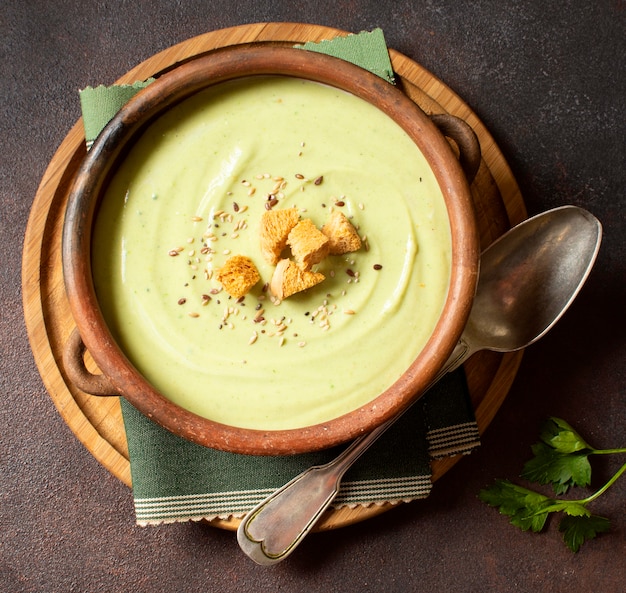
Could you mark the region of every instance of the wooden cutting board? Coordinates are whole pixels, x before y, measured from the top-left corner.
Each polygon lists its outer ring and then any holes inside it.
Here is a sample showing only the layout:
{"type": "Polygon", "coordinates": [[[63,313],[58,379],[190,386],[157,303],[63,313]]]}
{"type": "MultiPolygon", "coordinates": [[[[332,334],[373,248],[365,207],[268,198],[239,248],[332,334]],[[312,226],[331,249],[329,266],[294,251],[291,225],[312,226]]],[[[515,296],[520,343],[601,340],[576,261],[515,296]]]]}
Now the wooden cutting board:
{"type": "MultiPolygon", "coordinates": [[[[61,242],[63,219],[70,185],[85,151],[83,125],[80,119],[64,139],[45,172],[33,204],[26,232],[22,267],[23,299],[27,329],[34,357],[45,386],[63,419],[81,442],[101,464],[124,483],[131,487],[130,464],[119,399],[115,397],[101,398],[88,395],[75,388],[68,380],[62,364],[63,347],[74,326],[64,289],[61,261],[61,242]]],[[[428,114],[447,112],[462,118],[473,127],[481,144],[483,161],[472,187],[482,244],[484,248],[506,230],[526,218],[526,210],[517,184],[508,165],[486,128],[460,97],[419,64],[394,50],[389,51],[399,87],[428,114]]],[[[160,52],[134,68],[118,80],[119,84],[143,80],[186,60],[222,47],[250,42],[289,45],[332,38],[347,32],[315,25],[292,23],[261,23],[230,28],[212,32],[193,38],[160,52]]],[[[521,361],[521,353],[501,354],[482,352],[473,356],[465,365],[473,405],[481,433],[488,426],[507,394],[521,361]]],[[[318,525],[317,530],[337,528],[366,519],[389,509],[391,505],[330,510],[318,525]]],[[[460,456],[433,461],[433,480],[438,479],[458,461],[460,456]]],[[[236,529],[239,519],[213,520],[212,525],[227,529],[236,529]]],[[[88,361],[91,370],[98,369],[88,361]]]]}

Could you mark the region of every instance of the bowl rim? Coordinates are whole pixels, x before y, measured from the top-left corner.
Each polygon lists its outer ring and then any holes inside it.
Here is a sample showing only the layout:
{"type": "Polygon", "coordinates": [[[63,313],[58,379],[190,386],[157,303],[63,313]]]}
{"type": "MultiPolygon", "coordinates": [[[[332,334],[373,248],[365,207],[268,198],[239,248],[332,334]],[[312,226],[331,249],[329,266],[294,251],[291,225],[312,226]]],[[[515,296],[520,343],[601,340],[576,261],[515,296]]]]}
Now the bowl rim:
{"type": "Polygon", "coordinates": [[[119,393],[141,412],[174,434],[201,445],[230,452],[257,455],[282,455],[309,452],[341,444],[371,430],[410,406],[427,388],[456,345],[470,312],[478,275],[479,243],[471,194],[465,175],[451,146],[425,113],[400,89],[372,73],[341,59],[296,48],[271,45],[245,44],[215,50],[180,64],[162,74],[125,104],[104,128],[81,163],[70,190],[62,234],[62,260],[64,281],[71,312],[85,346],[102,372],[111,382],[119,393]],[[452,252],[449,289],[440,317],[430,338],[416,359],[395,383],[367,404],[338,418],[304,428],[277,430],[248,429],[230,426],[199,416],[173,403],[147,382],[118,347],[103,318],[96,296],[91,273],[91,232],[100,193],[109,176],[132,142],[147,125],[177,103],[210,86],[238,78],[260,75],[285,75],[327,84],[351,93],[379,108],[399,124],[423,152],[441,188],[447,208],[454,248],[452,252]]]}

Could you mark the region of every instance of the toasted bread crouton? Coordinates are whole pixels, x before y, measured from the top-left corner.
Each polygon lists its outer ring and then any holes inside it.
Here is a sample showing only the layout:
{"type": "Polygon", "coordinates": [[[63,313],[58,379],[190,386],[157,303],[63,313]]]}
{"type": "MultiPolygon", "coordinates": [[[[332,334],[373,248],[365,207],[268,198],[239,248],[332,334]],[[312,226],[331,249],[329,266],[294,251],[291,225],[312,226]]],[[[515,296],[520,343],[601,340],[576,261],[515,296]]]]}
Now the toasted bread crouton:
{"type": "Polygon", "coordinates": [[[361,240],[356,229],[345,215],[340,210],[333,210],[324,226],[322,227],[321,232],[329,238],[329,254],[334,255],[338,255],[359,250],[362,244],[361,240]]]}
{"type": "Polygon", "coordinates": [[[272,265],[276,265],[280,258],[282,252],[286,246],[288,235],[298,222],[300,217],[295,207],[265,211],[261,217],[260,238],[260,248],[263,258],[272,265]]]}
{"type": "Polygon", "coordinates": [[[270,283],[270,290],[274,296],[281,300],[312,287],[322,282],[325,278],[323,274],[303,269],[294,262],[287,259],[281,259],[276,267],[270,283]]]}
{"type": "Polygon", "coordinates": [[[249,291],[260,279],[260,275],[255,265],[250,258],[240,255],[235,255],[226,261],[217,274],[217,278],[228,294],[235,298],[239,298],[245,296],[249,291]]]}
{"type": "Polygon", "coordinates": [[[311,266],[323,260],[328,254],[329,240],[315,225],[310,219],[303,219],[297,223],[288,235],[287,243],[290,247],[293,256],[302,269],[306,270],[310,270],[311,266]]]}

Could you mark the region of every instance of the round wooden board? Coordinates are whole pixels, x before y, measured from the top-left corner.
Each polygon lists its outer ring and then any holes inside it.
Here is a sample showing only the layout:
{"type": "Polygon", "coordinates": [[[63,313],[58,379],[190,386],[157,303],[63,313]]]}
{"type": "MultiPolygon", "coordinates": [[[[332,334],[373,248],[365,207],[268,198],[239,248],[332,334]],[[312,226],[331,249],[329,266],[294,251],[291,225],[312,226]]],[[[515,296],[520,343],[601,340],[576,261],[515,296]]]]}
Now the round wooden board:
{"type": "MultiPolygon", "coordinates": [[[[77,437],[99,462],[126,485],[131,486],[130,464],[119,399],[115,397],[101,398],[84,394],[69,382],[62,364],[63,347],[74,325],[64,290],[61,260],[61,241],[63,220],[69,187],[85,151],[83,127],[80,119],[64,139],[47,168],[35,198],[26,232],[22,268],[23,298],[27,331],[36,362],[46,388],[62,417],[77,437]]],[[[526,218],[526,210],[517,184],[506,162],[488,131],[474,113],[455,93],[417,63],[393,50],[389,50],[398,85],[427,113],[450,113],[462,118],[473,127],[481,143],[483,161],[472,187],[482,244],[484,248],[506,230],[526,218]]],[[[119,79],[117,83],[132,83],[160,73],[181,62],[221,47],[251,42],[291,45],[308,41],[319,41],[347,33],[341,30],[309,24],[287,23],[259,23],[210,32],[183,42],[159,53],[140,64],[119,79]]],[[[521,361],[521,352],[503,355],[483,351],[474,356],[464,365],[480,432],[488,426],[507,394],[521,361]]],[[[363,520],[388,510],[392,505],[329,510],[317,526],[318,530],[334,529],[363,520]]],[[[445,473],[459,460],[458,456],[434,461],[432,467],[434,481],[445,473]]],[[[239,525],[239,518],[211,520],[213,526],[234,530],[239,525]]]]}

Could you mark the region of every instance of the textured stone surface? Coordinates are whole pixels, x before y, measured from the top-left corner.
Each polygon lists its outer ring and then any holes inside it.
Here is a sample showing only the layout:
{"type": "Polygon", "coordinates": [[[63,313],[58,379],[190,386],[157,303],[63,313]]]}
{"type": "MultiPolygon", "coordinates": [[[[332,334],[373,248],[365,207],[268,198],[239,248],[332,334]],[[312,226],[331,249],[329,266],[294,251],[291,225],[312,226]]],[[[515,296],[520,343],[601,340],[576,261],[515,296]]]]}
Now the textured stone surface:
{"type": "MultiPolygon", "coordinates": [[[[622,591],[626,577],[626,477],[598,503],[596,511],[612,518],[613,531],[587,544],[575,556],[564,547],[554,524],[542,535],[522,533],[477,499],[478,491],[497,477],[517,478],[544,417],[557,414],[575,424],[592,443],[605,447],[626,445],[626,396],[624,329],[626,258],[625,186],[626,9],[622,0],[547,2],[540,0],[461,2],[455,0],[318,2],[260,1],[249,3],[229,0],[170,2],[165,0],[92,2],[4,0],[0,18],[0,230],[4,252],[0,273],[0,588],[6,592],[166,591],[388,591],[527,591],[622,591]],[[598,263],[578,300],[554,330],[527,352],[512,392],[484,437],[481,449],[460,463],[436,485],[432,496],[356,526],[309,537],[291,559],[272,569],[259,568],[241,554],[233,534],[193,523],[144,529],[135,526],[130,492],[91,457],[62,421],[46,393],[33,362],[21,316],[20,255],[28,213],[39,182],[59,143],[79,116],[78,89],[91,84],[109,83],[157,51],[209,30],[259,21],[312,22],[353,31],[382,27],[389,45],[424,65],[463,97],[489,128],[512,167],[531,213],[570,203],[587,208],[603,220],[605,237],[598,263]]],[[[601,460],[594,475],[597,485],[617,469],[618,461],[601,460]]]]}

